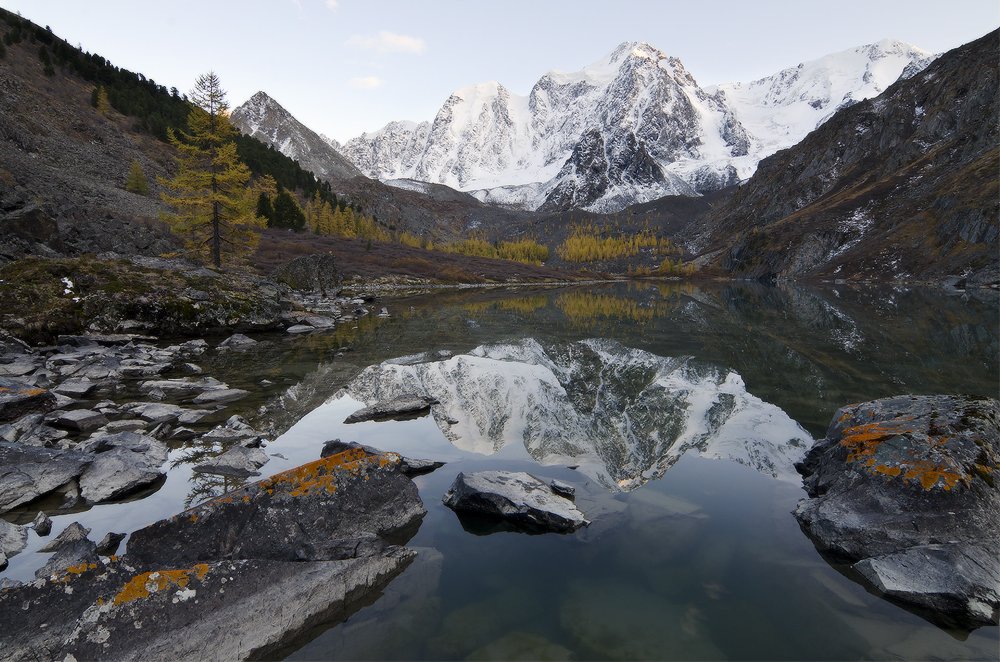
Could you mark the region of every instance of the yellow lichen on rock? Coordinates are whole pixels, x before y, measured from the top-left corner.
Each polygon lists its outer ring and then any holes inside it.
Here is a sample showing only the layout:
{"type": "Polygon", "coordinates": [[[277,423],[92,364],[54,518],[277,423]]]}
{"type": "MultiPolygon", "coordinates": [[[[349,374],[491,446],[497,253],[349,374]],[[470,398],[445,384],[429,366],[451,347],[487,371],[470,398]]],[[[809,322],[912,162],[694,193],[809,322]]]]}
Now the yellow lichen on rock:
{"type": "Polygon", "coordinates": [[[135,576],[128,582],[121,589],[113,598],[113,604],[117,606],[148,597],[153,594],[172,586],[179,588],[185,588],[193,577],[201,581],[207,574],[210,567],[206,564],[198,564],[190,568],[173,570],[164,570],[145,572],[135,576]]]}

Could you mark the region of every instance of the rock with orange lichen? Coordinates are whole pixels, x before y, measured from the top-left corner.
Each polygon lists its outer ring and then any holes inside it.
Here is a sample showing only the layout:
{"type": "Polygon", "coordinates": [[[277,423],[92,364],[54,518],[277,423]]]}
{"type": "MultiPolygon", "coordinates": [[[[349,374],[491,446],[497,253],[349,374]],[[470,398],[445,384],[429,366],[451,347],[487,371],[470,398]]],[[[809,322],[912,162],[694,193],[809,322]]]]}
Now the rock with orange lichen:
{"type": "MultiPolygon", "coordinates": [[[[353,449],[279,474],[227,494],[131,534],[124,557],[90,558],[53,572],[29,584],[0,589],[0,649],[5,660],[72,659],[277,659],[322,627],[344,619],[366,604],[410,564],[415,552],[399,546],[410,539],[425,512],[414,484],[399,471],[400,456],[353,449]]],[[[77,525],[67,538],[79,538],[87,532],[77,525]]]]}
{"type": "Polygon", "coordinates": [[[194,507],[170,519],[162,520],[132,534],[128,544],[128,556],[138,561],[186,565],[207,560],[250,558],[294,561],[344,559],[375,553],[415,529],[426,512],[413,482],[399,471],[400,457],[392,453],[370,454],[361,449],[352,449],[275,475],[194,507]]]}
{"type": "Polygon", "coordinates": [[[0,377],[0,422],[14,420],[32,412],[50,409],[55,403],[55,397],[45,389],[35,387],[16,380],[0,377]]]}
{"type": "Polygon", "coordinates": [[[817,443],[799,466],[809,497],[798,504],[795,515],[819,550],[839,560],[848,560],[873,589],[942,625],[969,629],[1000,621],[1000,497],[1000,402],[992,399],[941,395],[892,397],[844,407],[836,413],[825,438],[817,443]]]}

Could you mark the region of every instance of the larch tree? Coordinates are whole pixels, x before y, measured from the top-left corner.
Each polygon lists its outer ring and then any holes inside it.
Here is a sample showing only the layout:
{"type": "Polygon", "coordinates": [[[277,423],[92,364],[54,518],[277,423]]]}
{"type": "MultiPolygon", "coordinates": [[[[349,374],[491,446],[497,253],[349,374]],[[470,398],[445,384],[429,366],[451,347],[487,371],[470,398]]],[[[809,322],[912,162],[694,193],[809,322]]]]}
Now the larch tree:
{"type": "Polygon", "coordinates": [[[234,259],[252,252],[259,240],[258,229],[264,224],[256,213],[256,194],[248,186],[251,175],[248,167],[239,160],[235,141],[236,131],[229,120],[226,96],[216,73],[210,72],[198,78],[190,97],[195,106],[188,115],[188,131],[168,129],[168,140],[176,148],[177,173],[171,180],[161,180],[165,190],[161,198],[177,211],[164,217],[172,229],[186,240],[191,250],[208,255],[215,268],[221,268],[223,253],[234,259]]]}
{"type": "Polygon", "coordinates": [[[137,160],[133,160],[130,167],[126,180],[125,187],[127,191],[141,195],[148,196],[150,192],[148,181],[145,174],[142,169],[141,165],[137,160]]]}

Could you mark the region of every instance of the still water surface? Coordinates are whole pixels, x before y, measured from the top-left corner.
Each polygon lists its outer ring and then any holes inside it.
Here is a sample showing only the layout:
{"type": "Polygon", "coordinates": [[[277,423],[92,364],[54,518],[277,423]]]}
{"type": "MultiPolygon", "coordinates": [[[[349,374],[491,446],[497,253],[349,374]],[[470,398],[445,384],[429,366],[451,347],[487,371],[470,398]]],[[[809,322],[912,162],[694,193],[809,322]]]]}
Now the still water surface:
{"type": "MultiPolygon", "coordinates": [[[[289,659],[995,659],[1000,643],[997,627],[967,633],[947,632],[872,594],[818,554],[790,514],[804,491],[789,467],[842,404],[903,393],[966,393],[996,397],[1000,380],[1000,311],[995,293],[972,296],[908,289],[786,289],[737,284],[703,287],[668,284],[477,292],[444,292],[385,300],[391,318],[370,318],[307,338],[274,337],[254,354],[203,356],[204,371],[239,387],[254,387],[258,397],[241,405],[248,416],[261,406],[278,429],[265,475],[315,459],[326,439],[354,440],[405,455],[449,461],[441,470],[415,480],[429,512],[409,546],[421,549],[418,559],[369,606],[300,643],[289,659]],[[487,532],[440,505],[442,496],[457,473],[489,468],[523,471],[572,483],[591,526],[569,535],[487,532]],[[399,374],[443,397],[443,413],[412,420],[346,425],[342,421],[375,391],[383,395],[399,374]]],[[[190,473],[190,466],[209,448],[177,447],[166,483],[149,497],[54,518],[56,530],[75,519],[93,529],[94,540],[109,530],[131,530],[234,486],[233,481],[190,473]]],[[[29,550],[14,558],[6,576],[26,578],[45,561],[33,533],[29,550]]]]}

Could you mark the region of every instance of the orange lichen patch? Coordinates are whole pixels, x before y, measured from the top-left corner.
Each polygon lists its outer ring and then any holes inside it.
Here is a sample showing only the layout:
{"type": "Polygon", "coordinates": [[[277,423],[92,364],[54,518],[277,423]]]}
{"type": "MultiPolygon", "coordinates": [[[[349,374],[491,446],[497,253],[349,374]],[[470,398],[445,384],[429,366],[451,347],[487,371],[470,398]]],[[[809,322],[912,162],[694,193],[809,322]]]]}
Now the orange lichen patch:
{"type": "Polygon", "coordinates": [[[12,389],[8,387],[0,387],[0,392],[6,393],[8,392],[12,392],[18,395],[35,396],[45,394],[46,390],[41,388],[31,387],[12,389]]]}
{"type": "Polygon", "coordinates": [[[844,428],[840,444],[848,449],[848,462],[871,459],[882,442],[903,432],[899,427],[893,427],[891,423],[875,422],[844,428]]]}
{"type": "Polygon", "coordinates": [[[191,568],[174,570],[165,570],[146,572],[135,576],[113,597],[113,602],[116,606],[149,597],[153,593],[161,591],[169,587],[185,588],[193,577],[201,581],[207,574],[210,567],[206,564],[197,564],[191,568]]]}
{"type": "Polygon", "coordinates": [[[894,466],[894,467],[883,464],[879,464],[881,465],[874,466],[874,471],[878,473],[886,475],[892,477],[898,477],[902,472],[902,467],[898,466],[894,466]]]}
{"type": "Polygon", "coordinates": [[[957,485],[960,481],[968,485],[970,479],[967,475],[925,460],[915,462],[907,467],[904,479],[918,481],[925,490],[929,490],[940,483],[941,487],[946,490],[950,490],[957,485]]]}
{"type": "Polygon", "coordinates": [[[199,516],[198,515],[193,513],[189,516],[189,520],[191,523],[195,523],[199,520],[199,516]]]}
{"type": "Polygon", "coordinates": [[[66,569],[67,574],[79,575],[89,570],[96,569],[98,564],[92,563],[82,563],[80,564],[71,566],[66,569]]]}
{"type": "Polygon", "coordinates": [[[259,483],[260,488],[271,494],[275,490],[280,489],[295,497],[302,496],[315,492],[324,491],[331,494],[336,491],[338,476],[348,474],[367,477],[368,468],[380,468],[400,462],[399,454],[389,453],[377,455],[370,455],[361,448],[347,450],[316,461],[278,474],[259,483]]]}

